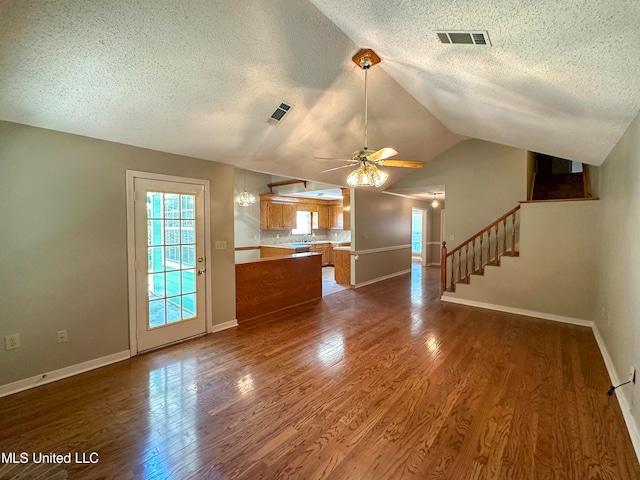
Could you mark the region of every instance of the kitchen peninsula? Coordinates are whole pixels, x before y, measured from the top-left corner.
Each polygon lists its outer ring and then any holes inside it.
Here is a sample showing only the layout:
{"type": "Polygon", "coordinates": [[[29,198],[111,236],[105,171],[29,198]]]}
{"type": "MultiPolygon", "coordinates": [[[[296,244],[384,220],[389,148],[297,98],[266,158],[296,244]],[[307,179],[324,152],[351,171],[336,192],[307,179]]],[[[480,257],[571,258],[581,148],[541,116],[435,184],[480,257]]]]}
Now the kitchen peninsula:
{"type": "Polygon", "coordinates": [[[322,253],[305,252],[278,256],[269,256],[256,259],[236,262],[236,317],[239,323],[252,319],[292,306],[320,299],[322,298],[322,253]]]}

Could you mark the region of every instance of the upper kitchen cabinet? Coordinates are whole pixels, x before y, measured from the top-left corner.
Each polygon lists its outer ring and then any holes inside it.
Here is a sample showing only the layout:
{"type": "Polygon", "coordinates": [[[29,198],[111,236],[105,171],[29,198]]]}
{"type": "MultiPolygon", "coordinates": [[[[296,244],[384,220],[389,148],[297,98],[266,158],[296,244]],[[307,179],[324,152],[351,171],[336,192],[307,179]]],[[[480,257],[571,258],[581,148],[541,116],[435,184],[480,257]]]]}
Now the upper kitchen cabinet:
{"type": "Polygon", "coordinates": [[[351,212],[350,197],[350,188],[340,188],[343,196],[342,205],[342,211],[343,223],[341,228],[345,230],[350,230],[350,216],[351,212]]]}
{"type": "Polygon", "coordinates": [[[342,200],[323,200],[312,198],[289,196],[283,196],[272,194],[261,194],[260,199],[260,229],[265,230],[284,230],[296,228],[297,211],[306,211],[311,212],[313,230],[324,229],[344,229],[344,223],[342,200]]]}
{"type": "Polygon", "coordinates": [[[260,210],[260,228],[264,230],[278,230],[291,229],[296,227],[296,214],[297,208],[296,203],[282,203],[270,198],[265,200],[261,195],[260,210]]]}
{"type": "Polygon", "coordinates": [[[328,207],[329,211],[329,227],[327,228],[334,229],[343,229],[343,207],[339,205],[332,205],[328,207]]]}

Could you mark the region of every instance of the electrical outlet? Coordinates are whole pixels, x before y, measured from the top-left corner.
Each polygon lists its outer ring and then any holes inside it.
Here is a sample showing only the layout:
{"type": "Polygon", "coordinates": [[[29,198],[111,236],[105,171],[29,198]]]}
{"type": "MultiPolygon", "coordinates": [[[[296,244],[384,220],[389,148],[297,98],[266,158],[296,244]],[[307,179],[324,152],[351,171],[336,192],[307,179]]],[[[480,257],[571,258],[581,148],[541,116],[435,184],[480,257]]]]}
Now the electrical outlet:
{"type": "Polygon", "coordinates": [[[19,334],[11,334],[13,335],[9,335],[5,336],[5,350],[10,350],[20,348],[20,339],[19,334]]]}
{"type": "Polygon", "coordinates": [[[629,374],[629,380],[633,383],[635,384],[636,382],[636,368],[633,366],[631,366],[629,374]]]}
{"type": "Polygon", "coordinates": [[[67,330],[57,331],[57,343],[64,343],[68,341],[67,334],[67,330]]]}

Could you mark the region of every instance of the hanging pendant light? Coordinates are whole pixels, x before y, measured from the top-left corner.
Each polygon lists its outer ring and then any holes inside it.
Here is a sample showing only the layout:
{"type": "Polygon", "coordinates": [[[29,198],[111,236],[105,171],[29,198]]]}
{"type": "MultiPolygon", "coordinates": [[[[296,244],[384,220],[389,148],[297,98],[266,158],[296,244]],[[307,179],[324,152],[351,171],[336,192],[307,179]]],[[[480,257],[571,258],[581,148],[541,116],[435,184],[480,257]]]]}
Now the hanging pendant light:
{"type": "Polygon", "coordinates": [[[433,193],[434,197],[432,202],[431,203],[432,208],[436,209],[439,205],[439,202],[436,197],[439,194],[437,193],[433,193]]]}
{"type": "Polygon", "coordinates": [[[246,171],[244,177],[244,190],[235,197],[235,201],[241,206],[245,207],[254,204],[256,200],[255,196],[250,193],[246,190],[246,171]]]}

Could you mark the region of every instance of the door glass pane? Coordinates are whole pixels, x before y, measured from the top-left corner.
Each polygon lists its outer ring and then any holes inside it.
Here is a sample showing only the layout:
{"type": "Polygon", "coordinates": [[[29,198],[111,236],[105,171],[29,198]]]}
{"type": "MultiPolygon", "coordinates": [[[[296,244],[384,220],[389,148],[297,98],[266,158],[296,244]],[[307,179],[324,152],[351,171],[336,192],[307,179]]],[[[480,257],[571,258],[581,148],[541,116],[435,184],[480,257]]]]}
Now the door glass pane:
{"type": "Polygon", "coordinates": [[[182,309],[182,319],[194,318],[197,314],[196,307],[196,294],[190,294],[188,295],[183,295],[182,300],[183,298],[182,309]]]}
{"type": "Polygon", "coordinates": [[[175,297],[167,298],[167,323],[173,323],[177,322],[181,320],[181,299],[180,295],[175,297]]]}
{"type": "Polygon", "coordinates": [[[153,328],[161,326],[165,324],[165,299],[155,300],[149,302],[149,327],[153,328]]]}
{"type": "Polygon", "coordinates": [[[162,272],[164,268],[164,264],[163,247],[148,247],[148,272],[151,273],[158,272],[162,272]]]}
{"type": "Polygon", "coordinates": [[[190,293],[195,292],[195,270],[182,270],[182,293],[190,293]]]}
{"type": "Polygon", "coordinates": [[[151,220],[147,222],[148,224],[148,245],[163,245],[163,220],[151,220]]]}
{"type": "Polygon", "coordinates": [[[195,219],[195,211],[194,200],[195,200],[193,195],[181,195],[181,218],[186,219],[195,219]]]}
{"type": "Polygon", "coordinates": [[[195,317],[197,297],[195,275],[196,254],[195,213],[195,195],[178,194],[158,192],[147,192],[148,277],[148,328],[151,329],[190,319],[195,317]]]}

